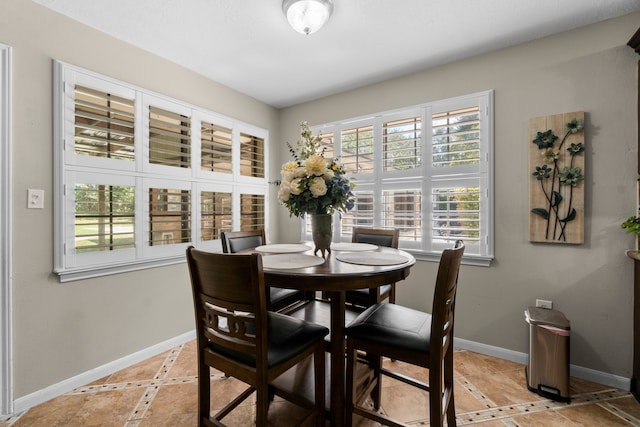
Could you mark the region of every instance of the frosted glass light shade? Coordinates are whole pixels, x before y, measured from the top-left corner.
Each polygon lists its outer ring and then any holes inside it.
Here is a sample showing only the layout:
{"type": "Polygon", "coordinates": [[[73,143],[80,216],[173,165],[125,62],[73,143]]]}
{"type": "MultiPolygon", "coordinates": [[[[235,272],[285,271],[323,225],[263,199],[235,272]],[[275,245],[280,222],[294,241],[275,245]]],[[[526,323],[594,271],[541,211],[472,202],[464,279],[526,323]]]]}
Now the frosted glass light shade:
{"type": "Polygon", "coordinates": [[[303,34],[311,34],[319,30],[327,21],[331,15],[333,8],[332,0],[284,0],[282,7],[289,23],[295,30],[303,34]]]}

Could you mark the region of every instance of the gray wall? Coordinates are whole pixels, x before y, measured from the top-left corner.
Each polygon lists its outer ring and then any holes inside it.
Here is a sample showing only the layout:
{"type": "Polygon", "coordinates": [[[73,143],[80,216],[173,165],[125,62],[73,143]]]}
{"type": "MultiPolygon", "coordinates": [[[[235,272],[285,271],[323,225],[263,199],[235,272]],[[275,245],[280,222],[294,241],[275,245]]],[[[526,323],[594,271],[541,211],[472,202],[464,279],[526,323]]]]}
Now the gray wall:
{"type": "MultiPolygon", "coordinates": [[[[633,263],[623,252],[634,247],[634,240],[620,228],[620,223],[636,212],[637,142],[637,54],[626,44],[638,28],[640,13],[624,17],[488,54],[282,110],[281,127],[286,140],[295,141],[299,121],[318,124],[490,89],[495,89],[495,259],[490,268],[463,266],[460,276],[455,337],[524,353],[528,352],[528,330],[522,312],[538,298],[550,300],[572,321],[571,364],[630,378],[632,370],[632,337],[633,263]],[[573,111],[586,111],[585,245],[536,244],[528,242],[528,184],[531,173],[528,169],[528,123],[530,118],[573,111]]],[[[429,311],[437,264],[419,261],[407,281],[398,285],[398,303],[429,311]]],[[[281,240],[294,240],[297,235],[283,209],[279,228],[281,240]]],[[[284,161],[288,154],[283,148],[280,153],[284,161]]]]}
{"type": "Polygon", "coordinates": [[[194,326],[187,269],[184,264],[62,284],[52,275],[53,243],[52,182],[53,171],[52,110],[52,59],[58,59],[270,130],[271,137],[278,139],[278,111],[264,104],[151,54],[142,51],[62,16],[30,1],[20,0],[3,0],[0,4],[0,42],[13,47],[13,258],[13,301],[14,397],[18,398],[192,330],[194,326]],[[28,187],[45,189],[45,210],[27,210],[26,196],[28,187]]]}
{"type": "MultiPolygon", "coordinates": [[[[537,298],[549,299],[573,321],[572,360],[574,364],[623,376],[631,376],[632,263],[623,253],[635,243],[618,225],[636,211],[636,69],[637,55],[625,45],[636,29],[640,13],[508,49],[280,111],[25,0],[0,1],[0,42],[13,47],[13,325],[14,395],[16,399],[193,329],[193,322],[186,266],[179,265],[62,284],[52,274],[52,59],[57,59],[266,128],[270,131],[272,179],[277,177],[280,164],[289,158],[284,142],[296,140],[301,119],[313,124],[495,88],[496,259],[490,268],[464,266],[461,274],[456,327],[458,337],[526,353],[527,333],[522,311],[537,298]],[[528,203],[528,118],[577,110],[587,111],[586,244],[579,246],[534,245],[527,241],[528,203]],[[26,189],[45,189],[45,210],[26,210],[26,189]]],[[[436,263],[418,262],[409,279],[400,285],[398,302],[424,309],[429,308],[436,263]]],[[[274,205],[270,223],[272,241],[297,241],[297,221],[289,219],[284,208],[274,205]]]]}

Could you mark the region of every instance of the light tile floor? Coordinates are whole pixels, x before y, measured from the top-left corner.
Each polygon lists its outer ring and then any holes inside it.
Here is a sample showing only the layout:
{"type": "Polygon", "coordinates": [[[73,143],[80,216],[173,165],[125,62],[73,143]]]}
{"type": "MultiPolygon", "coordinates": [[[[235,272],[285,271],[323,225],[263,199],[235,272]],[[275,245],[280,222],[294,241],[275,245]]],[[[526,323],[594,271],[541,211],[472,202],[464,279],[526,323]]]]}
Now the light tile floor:
{"type": "MultiPolygon", "coordinates": [[[[193,341],[41,404],[12,419],[0,422],[0,427],[152,427],[165,427],[196,426],[197,392],[195,345],[193,341]]],[[[454,359],[456,374],[456,404],[457,424],[487,427],[566,426],[640,426],[640,405],[628,392],[574,378],[570,380],[572,402],[568,404],[549,401],[527,390],[523,365],[467,351],[456,351],[454,359]]],[[[390,379],[384,379],[382,411],[413,426],[428,426],[428,411],[427,394],[390,379]]],[[[292,425],[301,415],[301,410],[288,403],[277,399],[270,407],[269,418],[271,427],[284,427],[292,425]]],[[[228,401],[236,393],[245,388],[243,384],[218,372],[212,372],[213,390],[212,400],[219,403],[228,401]]],[[[253,406],[249,400],[223,420],[230,426],[252,426],[253,406]]],[[[426,371],[396,362],[388,362],[412,374],[425,376],[426,371]]],[[[360,419],[359,427],[368,427],[378,425],[360,419]]]]}

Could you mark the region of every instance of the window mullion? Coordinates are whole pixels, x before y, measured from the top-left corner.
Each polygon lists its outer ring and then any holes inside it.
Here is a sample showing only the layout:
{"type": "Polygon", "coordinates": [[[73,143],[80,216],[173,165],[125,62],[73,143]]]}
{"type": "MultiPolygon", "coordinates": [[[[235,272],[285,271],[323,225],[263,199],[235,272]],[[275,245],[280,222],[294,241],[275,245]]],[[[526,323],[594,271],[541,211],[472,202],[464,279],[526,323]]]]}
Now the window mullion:
{"type": "Polygon", "coordinates": [[[422,118],[423,128],[422,137],[423,157],[421,172],[422,170],[422,218],[422,249],[426,252],[432,251],[432,240],[433,238],[430,225],[433,221],[431,197],[432,185],[432,179],[431,179],[433,167],[431,162],[426,159],[430,159],[433,148],[432,139],[433,128],[432,127],[432,118],[433,110],[431,106],[426,106],[422,111],[422,118]]]}
{"type": "Polygon", "coordinates": [[[382,126],[382,118],[379,116],[374,118],[373,123],[374,151],[374,168],[372,176],[373,184],[374,203],[373,216],[373,227],[378,228],[382,227],[383,218],[382,220],[383,204],[382,198],[383,178],[383,146],[382,141],[383,137],[382,126]]]}

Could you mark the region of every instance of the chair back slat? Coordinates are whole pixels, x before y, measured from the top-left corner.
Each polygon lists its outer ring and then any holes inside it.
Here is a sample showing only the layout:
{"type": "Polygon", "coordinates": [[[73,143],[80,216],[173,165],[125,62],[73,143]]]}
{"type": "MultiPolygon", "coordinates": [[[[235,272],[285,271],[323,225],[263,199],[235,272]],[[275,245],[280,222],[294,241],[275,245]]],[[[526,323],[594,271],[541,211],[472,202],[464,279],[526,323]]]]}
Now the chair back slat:
{"type": "Polygon", "coordinates": [[[262,272],[261,254],[234,255],[210,253],[191,248],[186,252],[192,281],[193,294],[196,301],[196,332],[203,342],[208,342],[234,350],[257,355],[260,351],[258,347],[263,344],[256,339],[256,330],[266,330],[266,295],[262,272]]]}
{"type": "Polygon", "coordinates": [[[222,231],[221,236],[223,252],[226,253],[236,253],[248,249],[252,249],[265,244],[265,235],[264,230],[243,231],[232,232],[222,231]]]}
{"type": "Polygon", "coordinates": [[[384,229],[362,228],[355,227],[352,231],[352,243],[364,243],[373,244],[379,246],[389,247],[397,249],[399,242],[399,229],[384,229]]]}
{"type": "Polygon", "coordinates": [[[234,350],[252,354],[256,354],[256,332],[255,317],[251,314],[234,311],[229,311],[205,302],[203,302],[204,317],[200,320],[203,322],[203,335],[212,343],[229,348],[234,350]]]}

